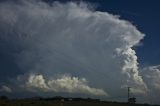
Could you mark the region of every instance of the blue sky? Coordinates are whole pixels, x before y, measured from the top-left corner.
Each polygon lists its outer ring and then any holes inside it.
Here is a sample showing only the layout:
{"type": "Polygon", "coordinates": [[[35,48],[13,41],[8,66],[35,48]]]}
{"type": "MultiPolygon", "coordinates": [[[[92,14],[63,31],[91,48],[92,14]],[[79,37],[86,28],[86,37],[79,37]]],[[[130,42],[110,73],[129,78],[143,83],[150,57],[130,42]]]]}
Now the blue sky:
{"type": "Polygon", "coordinates": [[[126,89],[124,88],[127,86],[133,85],[133,91],[137,97],[144,96],[140,101],[141,102],[147,101],[144,95],[148,90],[153,97],[154,103],[160,103],[158,99],[160,94],[155,93],[160,90],[160,62],[159,58],[160,54],[159,42],[160,36],[159,37],[160,32],[159,28],[160,24],[160,16],[159,12],[160,8],[160,2],[157,0],[152,1],[138,0],[84,0],[86,3],[77,3],[77,0],[59,0],[60,3],[52,2],[55,0],[25,0],[27,1],[19,0],[12,1],[10,0],[1,0],[0,5],[0,84],[0,94],[15,95],[21,97],[27,95],[47,95],[52,96],[50,93],[64,95],[82,95],[103,98],[116,98],[113,100],[120,100],[115,97],[123,97],[123,101],[124,101],[126,89]],[[91,10],[90,5],[94,7],[95,10],[91,10]],[[76,1],[76,3],[71,3],[70,1],[76,1]],[[115,15],[121,16],[119,18],[115,16],[115,15]]]}

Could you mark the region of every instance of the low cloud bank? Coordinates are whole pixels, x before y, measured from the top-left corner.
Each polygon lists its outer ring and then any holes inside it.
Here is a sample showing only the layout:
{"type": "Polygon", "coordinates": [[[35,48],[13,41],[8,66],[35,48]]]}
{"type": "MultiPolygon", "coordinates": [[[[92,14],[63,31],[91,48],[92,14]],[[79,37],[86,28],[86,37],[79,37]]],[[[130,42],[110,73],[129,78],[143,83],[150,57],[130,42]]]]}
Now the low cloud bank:
{"type": "Polygon", "coordinates": [[[55,79],[52,79],[48,80],[44,79],[43,75],[37,75],[31,74],[29,77],[28,81],[26,83],[25,88],[26,86],[28,90],[35,92],[39,91],[48,92],[52,92],[52,91],[56,92],[60,92],[77,93],[81,93],[100,96],[107,96],[107,94],[104,90],[95,88],[88,86],[88,83],[86,79],[84,78],[72,77],[68,75],[64,75],[59,78],[55,79]]]}

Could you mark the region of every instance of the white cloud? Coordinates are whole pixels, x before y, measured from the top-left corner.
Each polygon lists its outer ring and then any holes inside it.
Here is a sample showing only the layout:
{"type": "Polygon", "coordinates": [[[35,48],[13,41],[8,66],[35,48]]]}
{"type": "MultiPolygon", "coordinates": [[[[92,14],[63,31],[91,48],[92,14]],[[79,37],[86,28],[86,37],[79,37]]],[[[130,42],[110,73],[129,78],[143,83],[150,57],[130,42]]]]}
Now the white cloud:
{"type": "Polygon", "coordinates": [[[28,79],[28,81],[27,81],[25,86],[28,90],[32,91],[36,91],[38,90],[48,92],[62,92],[77,93],[81,93],[93,95],[102,96],[107,96],[107,94],[104,90],[90,87],[89,88],[87,80],[84,78],[73,77],[66,75],[61,76],[60,78],[49,80],[45,80],[43,76],[44,75],[37,75],[31,74],[28,79]]]}
{"type": "Polygon", "coordinates": [[[5,85],[4,85],[0,88],[0,92],[6,92],[11,93],[12,91],[12,89],[5,85]]]}
{"type": "Polygon", "coordinates": [[[143,78],[147,85],[150,89],[151,90],[156,90],[160,91],[160,65],[156,65],[158,66],[151,66],[147,67],[142,70],[142,74],[143,78]]]}
{"type": "Polygon", "coordinates": [[[27,83],[26,81],[26,86],[28,89],[29,90],[33,91],[37,89],[44,90],[42,91],[47,91],[49,89],[45,82],[45,80],[42,75],[37,75],[31,74],[29,77],[27,83]]]}
{"type": "Polygon", "coordinates": [[[148,93],[147,95],[151,102],[152,101],[154,103],[158,103],[158,104],[160,103],[158,98],[160,97],[160,65],[156,65],[158,66],[152,66],[146,67],[143,69],[142,69],[141,73],[142,77],[148,88],[148,93]]]}

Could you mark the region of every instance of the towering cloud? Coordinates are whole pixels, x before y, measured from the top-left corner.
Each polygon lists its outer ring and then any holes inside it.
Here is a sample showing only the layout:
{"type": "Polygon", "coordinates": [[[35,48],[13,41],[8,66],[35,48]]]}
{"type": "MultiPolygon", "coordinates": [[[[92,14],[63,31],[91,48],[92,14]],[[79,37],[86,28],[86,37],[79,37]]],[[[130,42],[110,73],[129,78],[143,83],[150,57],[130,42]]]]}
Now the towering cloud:
{"type": "Polygon", "coordinates": [[[127,89],[123,86],[132,86],[136,94],[144,94],[147,87],[139,73],[136,52],[131,48],[137,45],[144,36],[144,34],[137,30],[137,28],[127,21],[119,19],[119,17],[105,12],[101,12],[90,9],[86,3],[77,4],[77,3],[70,2],[62,4],[63,3],[56,2],[49,4],[39,0],[24,0],[16,2],[2,2],[0,5],[0,48],[13,57],[14,61],[23,74],[29,76],[26,80],[23,80],[23,85],[27,86],[25,90],[33,91],[38,90],[38,92],[44,92],[48,91],[57,92],[84,93],[98,95],[105,95],[116,96],[125,95],[127,89]],[[64,76],[69,73],[72,76],[64,76]],[[57,75],[63,76],[59,78],[57,75]],[[3,48],[8,48],[7,50],[3,48]]]}

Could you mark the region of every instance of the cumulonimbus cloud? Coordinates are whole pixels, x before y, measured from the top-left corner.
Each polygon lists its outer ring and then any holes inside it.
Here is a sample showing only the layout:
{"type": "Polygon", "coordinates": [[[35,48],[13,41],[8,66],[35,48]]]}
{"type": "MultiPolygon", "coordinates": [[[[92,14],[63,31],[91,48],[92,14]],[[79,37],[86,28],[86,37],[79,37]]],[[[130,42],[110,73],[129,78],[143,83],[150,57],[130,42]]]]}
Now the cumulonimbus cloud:
{"type": "Polygon", "coordinates": [[[70,2],[65,4],[63,4],[56,2],[51,5],[40,1],[23,1],[16,4],[12,2],[8,3],[4,3],[0,5],[1,29],[1,38],[6,45],[13,47],[14,51],[12,54],[15,58],[15,62],[24,73],[39,73],[48,77],[51,77],[56,74],[61,74],[68,73],[74,76],[84,77],[84,78],[88,79],[92,86],[96,86],[99,88],[106,88],[106,92],[108,92],[113,95],[117,95],[117,89],[120,89],[122,85],[131,85],[138,86],[140,90],[144,84],[141,78],[138,73],[138,68],[137,57],[132,47],[139,43],[139,41],[145,36],[135,28],[132,24],[125,20],[121,20],[116,16],[103,12],[94,11],[89,9],[86,4],[82,4],[78,5],[75,3],[70,2]]]}
{"type": "Polygon", "coordinates": [[[144,34],[139,31],[136,27],[129,22],[121,19],[117,16],[104,12],[96,11],[92,9],[89,9],[86,3],[81,3],[79,4],[71,2],[65,3],[53,2],[51,5],[42,1],[32,0],[23,0],[16,3],[12,2],[4,2],[0,4],[0,48],[8,47],[12,50],[8,54],[14,57],[16,64],[22,72],[22,73],[27,74],[33,73],[40,74],[40,76],[33,76],[28,78],[31,79],[23,82],[28,86],[43,89],[53,88],[57,91],[53,85],[57,85],[58,89],[64,86],[65,81],[73,82],[77,81],[82,84],[78,90],[77,89],[74,84],[59,90],[65,92],[77,91],[91,93],[92,91],[99,92],[96,88],[102,88],[106,92],[111,96],[124,95],[127,89],[121,86],[129,86],[133,87],[135,92],[144,94],[147,87],[142,76],[140,76],[138,69],[138,65],[136,53],[132,48],[138,44],[144,38],[144,34]],[[66,73],[77,77],[64,77],[52,80],[47,80],[47,84],[43,76],[50,78],[57,74],[62,75],[66,73]],[[77,78],[84,78],[91,83],[89,84],[95,88],[90,88],[83,80],[77,78]],[[36,83],[33,86],[32,83],[36,83]]]}

